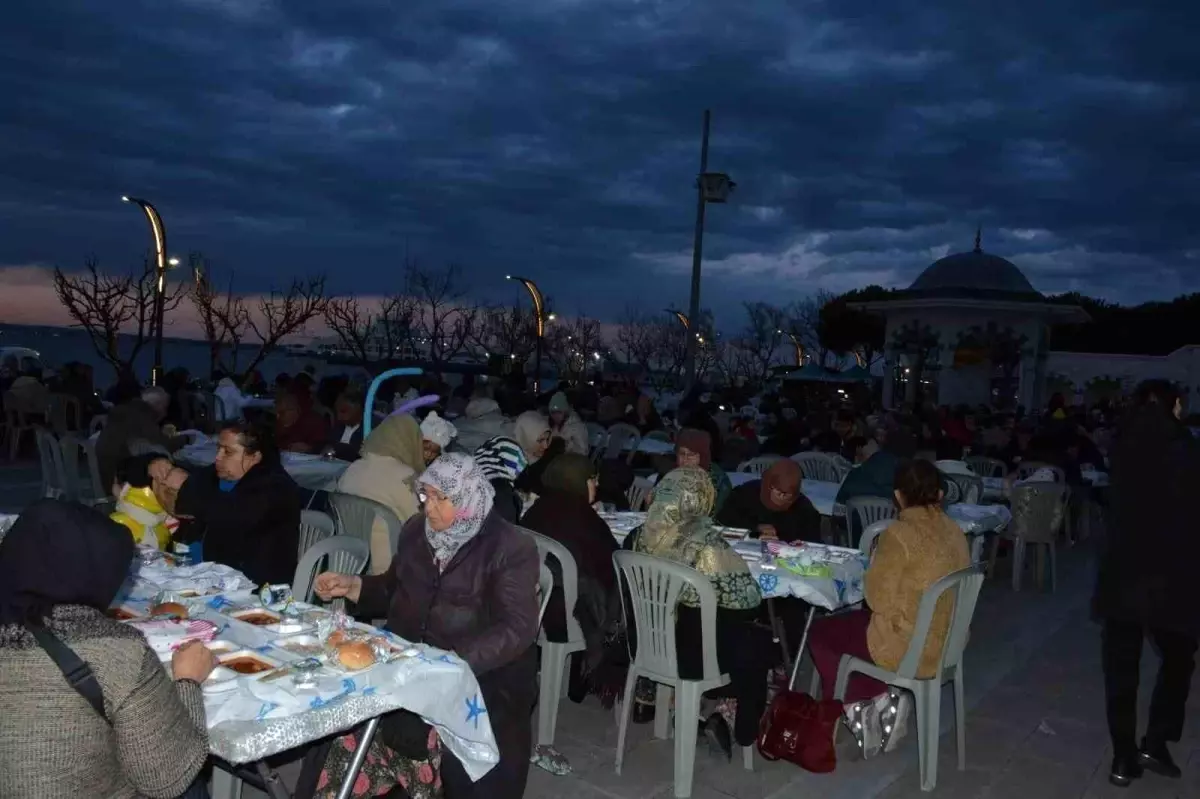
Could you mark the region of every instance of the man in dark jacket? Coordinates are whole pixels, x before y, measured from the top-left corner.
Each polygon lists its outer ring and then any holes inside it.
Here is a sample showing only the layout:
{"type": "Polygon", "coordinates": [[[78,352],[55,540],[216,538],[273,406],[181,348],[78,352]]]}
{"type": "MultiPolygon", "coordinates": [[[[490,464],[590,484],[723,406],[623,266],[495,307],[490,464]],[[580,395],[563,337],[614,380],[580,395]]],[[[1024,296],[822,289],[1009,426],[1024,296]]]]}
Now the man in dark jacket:
{"type": "Polygon", "coordinates": [[[363,440],[362,428],[364,416],[363,398],[361,393],[354,391],[344,391],[337,399],[334,406],[335,422],[328,449],[332,450],[334,456],[342,460],[353,461],[359,458],[363,440]]]}
{"type": "Polygon", "coordinates": [[[1195,565],[1200,559],[1200,541],[1195,534],[1194,498],[1200,493],[1200,445],[1178,420],[1181,410],[1179,390],[1165,380],[1144,381],[1137,389],[1134,407],[1123,422],[1112,455],[1110,498],[1112,521],[1108,545],[1101,562],[1094,605],[1104,624],[1102,647],[1106,693],[1107,716],[1114,752],[1110,782],[1124,787],[1147,770],[1174,778],[1182,776],[1165,745],[1181,739],[1200,626],[1200,615],[1195,611],[1195,565]],[[1148,726],[1139,750],[1136,742],[1137,698],[1143,638],[1149,636],[1160,654],[1161,663],[1151,703],[1148,726]]]}

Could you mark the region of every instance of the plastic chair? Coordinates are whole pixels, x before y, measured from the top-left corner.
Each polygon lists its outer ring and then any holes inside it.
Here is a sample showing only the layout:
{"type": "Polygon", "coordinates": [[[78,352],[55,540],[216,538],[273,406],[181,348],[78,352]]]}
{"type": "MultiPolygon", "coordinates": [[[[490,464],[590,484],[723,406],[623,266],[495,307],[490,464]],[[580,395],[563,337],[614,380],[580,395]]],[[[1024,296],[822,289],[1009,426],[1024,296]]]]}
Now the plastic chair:
{"type": "Polygon", "coordinates": [[[552,558],[558,563],[561,579],[566,624],[567,642],[549,641],[543,628],[540,632],[538,641],[541,651],[541,671],[538,708],[538,745],[552,745],[554,741],[559,702],[563,692],[565,673],[570,656],[587,648],[582,629],[574,615],[578,596],[578,571],[576,562],[568,549],[556,540],[525,528],[517,528],[534,540],[542,560],[542,569],[550,578],[549,588],[543,586],[542,615],[548,605],[554,585],[547,558],[552,558]]]}
{"type": "Polygon", "coordinates": [[[968,456],[963,459],[972,470],[976,474],[981,477],[1003,478],[1007,473],[1007,469],[1005,463],[997,459],[979,455],[968,456]]]}
{"type": "MultiPolygon", "coordinates": [[[[1069,490],[1066,485],[1058,483],[1031,483],[1013,486],[1010,498],[1012,521],[1004,531],[997,533],[993,539],[988,568],[990,574],[994,569],[1000,537],[1013,542],[1013,591],[1019,591],[1024,569],[1026,548],[1030,545],[1044,545],[1049,551],[1051,587],[1053,593],[1056,589],[1056,540],[1065,519],[1069,490]]],[[[1038,574],[1039,584],[1044,570],[1043,555],[1039,549],[1038,556],[1038,574]]]]}
{"type": "Polygon", "coordinates": [[[855,546],[855,532],[862,536],[868,527],[882,520],[893,520],[898,515],[898,511],[893,501],[879,497],[867,496],[856,496],[847,500],[846,504],[848,527],[848,537],[847,546],[855,546]]]}
{"type": "Polygon", "coordinates": [[[830,457],[837,471],[839,484],[851,470],[854,465],[841,454],[833,453],[830,457]]]}
{"type": "Polygon", "coordinates": [[[791,456],[791,459],[801,466],[803,478],[828,482],[840,483],[838,470],[833,460],[828,454],[817,452],[803,452],[791,456]]]}
{"type": "Polygon", "coordinates": [[[51,427],[57,435],[62,436],[69,432],[82,430],[82,407],[80,401],[77,397],[66,394],[54,393],[49,396],[48,407],[48,420],[51,427]]]}
{"type": "Polygon", "coordinates": [[[748,472],[757,475],[761,475],[776,462],[784,458],[778,455],[762,455],[743,462],[737,468],[737,472],[748,472]]]}
{"type": "Polygon", "coordinates": [[[1016,470],[1016,480],[1019,481],[1028,479],[1041,469],[1047,469],[1054,473],[1056,483],[1065,484],[1066,482],[1065,471],[1060,467],[1048,463],[1033,461],[1021,463],[1016,470]]]}
{"type": "Polygon", "coordinates": [[[93,416],[88,428],[89,437],[97,435],[103,430],[107,423],[107,414],[98,414],[93,416]]]}
{"type": "Polygon", "coordinates": [[[329,515],[321,511],[307,510],[302,510],[299,535],[298,556],[302,558],[306,551],[318,542],[336,535],[336,523],[329,515]]]}
{"type": "Polygon", "coordinates": [[[878,537],[891,525],[893,519],[887,518],[873,522],[865,527],[859,541],[859,548],[861,552],[871,558],[875,549],[878,537]]]}
{"type": "Polygon", "coordinates": [[[20,395],[8,390],[3,396],[3,405],[5,420],[5,433],[9,448],[9,460],[15,460],[20,448],[21,437],[23,433],[35,432],[37,425],[31,417],[46,413],[44,408],[39,410],[29,403],[23,401],[20,395]]]}
{"type": "Polygon", "coordinates": [[[951,493],[950,485],[953,484],[957,491],[957,498],[950,502],[962,502],[970,504],[979,504],[983,495],[983,487],[982,478],[977,475],[969,475],[943,472],[948,487],[947,496],[951,493]]]}
{"type": "Polygon", "coordinates": [[[637,428],[627,423],[615,423],[609,430],[608,440],[603,452],[603,459],[619,458],[628,446],[627,462],[631,464],[638,451],[637,447],[641,440],[641,435],[637,428]]]}
{"type": "Polygon", "coordinates": [[[104,509],[115,503],[110,488],[103,486],[99,469],[95,438],[82,439],[72,433],[61,437],[59,441],[68,489],[68,495],[75,501],[94,507],[104,509]],[[80,451],[86,466],[86,476],[80,475],[80,451]]]}
{"type": "MultiPolygon", "coordinates": [[[[359,575],[366,566],[370,556],[369,544],[351,536],[337,535],[318,542],[308,549],[300,559],[292,583],[293,598],[299,601],[311,602],[313,597],[313,583],[323,560],[328,560],[323,570],[352,575],[359,575]]],[[[335,601],[335,605],[344,604],[340,599],[335,601]]]]}
{"type": "Polygon", "coordinates": [[[839,666],[834,693],[834,699],[843,700],[851,673],[857,672],[912,692],[915,700],[921,789],[930,792],[936,787],[940,728],[941,687],[946,682],[953,682],[958,762],[959,771],[966,769],[965,711],[962,658],[983,578],[977,567],[972,566],[952,573],[932,584],[922,596],[912,637],[898,669],[893,672],[849,655],[843,655],[839,666]],[[954,604],[949,628],[934,677],[922,679],[916,676],[938,599],[948,591],[952,591],[954,604]]]}
{"type": "Polygon", "coordinates": [[[649,497],[653,490],[654,486],[649,480],[643,477],[636,477],[627,492],[627,496],[631,511],[641,511],[645,510],[648,504],[649,497]]]}
{"type": "Polygon", "coordinates": [[[42,486],[41,497],[50,498],[73,500],[74,497],[71,492],[64,463],[62,447],[52,431],[39,426],[35,428],[35,438],[38,450],[42,476],[42,486]]]}
{"type": "Polygon", "coordinates": [[[370,545],[374,526],[377,519],[381,520],[387,527],[390,556],[395,555],[402,524],[394,512],[388,507],[376,501],[355,495],[339,492],[330,492],[328,498],[332,514],[336,521],[338,534],[356,537],[370,545]]]}
{"type": "MultiPolygon", "coordinates": [[[[729,676],[720,672],[716,655],[716,594],[709,579],[696,570],[669,561],[638,553],[618,551],[613,556],[619,582],[623,580],[629,589],[630,603],[623,603],[623,612],[633,614],[637,638],[637,650],[629,667],[623,697],[615,763],[616,773],[621,773],[627,732],[637,678],[644,677],[657,683],[655,733],[658,738],[667,737],[671,691],[675,692],[674,797],[690,797],[692,791],[700,699],[706,691],[728,684],[729,676]],[[703,678],[697,680],[682,679],[678,672],[675,629],[676,608],[681,594],[689,586],[699,598],[702,633],[703,678]]],[[[744,766],[752,769],[752,747],[745,747],[743,753],[744,766]]]]}

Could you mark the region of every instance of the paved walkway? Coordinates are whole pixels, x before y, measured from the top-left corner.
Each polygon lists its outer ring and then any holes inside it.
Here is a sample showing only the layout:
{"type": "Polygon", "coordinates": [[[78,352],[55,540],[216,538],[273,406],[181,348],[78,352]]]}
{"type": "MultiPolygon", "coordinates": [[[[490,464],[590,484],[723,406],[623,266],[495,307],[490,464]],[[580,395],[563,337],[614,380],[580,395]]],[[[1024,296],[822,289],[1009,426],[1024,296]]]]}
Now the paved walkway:
{"type": "MultiPolygon", "coordinates": [[[[1001,578],[985,583],[965,664],[967,706],[967,771],[956,771],[951,693],[944,696],[938,785],[932,795],[965,799],[1067,799],[1200,797],[1200,717],[1190,721],[1184,741],[1173,749],[1186,774],[1181,782],[1149,775],[1125,792],[1107,785],[1110,754],[1105,723],[1099,653],[1099,628],[1088,620],[1088,604],[1094,571],[1094,547],[1085,545],[1061,554],[1058,592],[1041,594],[1027,584],[1022,592],[1013,594],[1004,561],[999,566],[1001,578]]],[[[621,777],[613,772],[616,726],[613,716],[591,700],[583,705],[562,702],[557,739],[576,770],[568,777],[555,777],[534,768],[526,799],[570,796],[574,799],[672,797],[672,742],[654,740],[649,725],[631,725],[631,742],[621,777]]],[[[840,736],[838,769],[831,775],[813,775],[786,764],[768,763],[756,756],[753,774],[712,755],[702,745],[696,759],[695,799],[758,799],[791,797],[911,799],[920,796],[914,725],[908,737],[897,751],[868,761],[857,760],[848,734],[840,736]]],[[[1148,647],[1143,666],[1143,693],[1147,698],[1157,664],[1148,647]]]]}

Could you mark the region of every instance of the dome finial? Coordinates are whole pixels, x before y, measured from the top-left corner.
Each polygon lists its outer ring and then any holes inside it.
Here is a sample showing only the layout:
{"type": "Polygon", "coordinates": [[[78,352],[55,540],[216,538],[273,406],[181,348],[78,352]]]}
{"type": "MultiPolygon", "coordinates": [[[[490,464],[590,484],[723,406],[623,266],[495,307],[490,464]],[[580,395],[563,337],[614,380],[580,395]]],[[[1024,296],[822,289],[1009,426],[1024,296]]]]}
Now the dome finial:
{"type": "Polygon", "coordinates": [[[977,230],[975,239],[974,252],[978,253],[982,253],[981,244],[981,225],[977,226],[977,230]]]}

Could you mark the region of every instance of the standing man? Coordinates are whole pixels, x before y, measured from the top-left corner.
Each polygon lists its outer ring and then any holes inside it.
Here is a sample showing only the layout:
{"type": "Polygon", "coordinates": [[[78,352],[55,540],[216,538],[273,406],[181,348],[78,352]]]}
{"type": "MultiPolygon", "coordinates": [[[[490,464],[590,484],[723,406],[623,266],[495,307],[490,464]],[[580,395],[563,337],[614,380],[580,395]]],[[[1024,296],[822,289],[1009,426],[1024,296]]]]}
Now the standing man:
{"type": "Polygon", "coordinates": [[[1134,406],[1123,421],[1111,458],[1111,488],[1112,524],[1097,583],[1094,607],[1104,624],[1102,645],[1108,722],[1114,751],[1110,782],[1123,788],[1146,771],[1177,779],[1182,775],[1166,746],[1181,739],[1199,632],[1200,616],[1195,607],[1195,564],[1200,561],[1200,540],[1195,533],[1194,498],[1200,494],[1200,445],[1179,420],[1182,409],[1179,390],[1167,380],[1148,380],[1137,387],[1134,406]],[[1137,699],[1143,639],[1149,638],[1162,659],[1150,705],[1149,722],[1139,748],[1136,742],[1137,699]]]}

